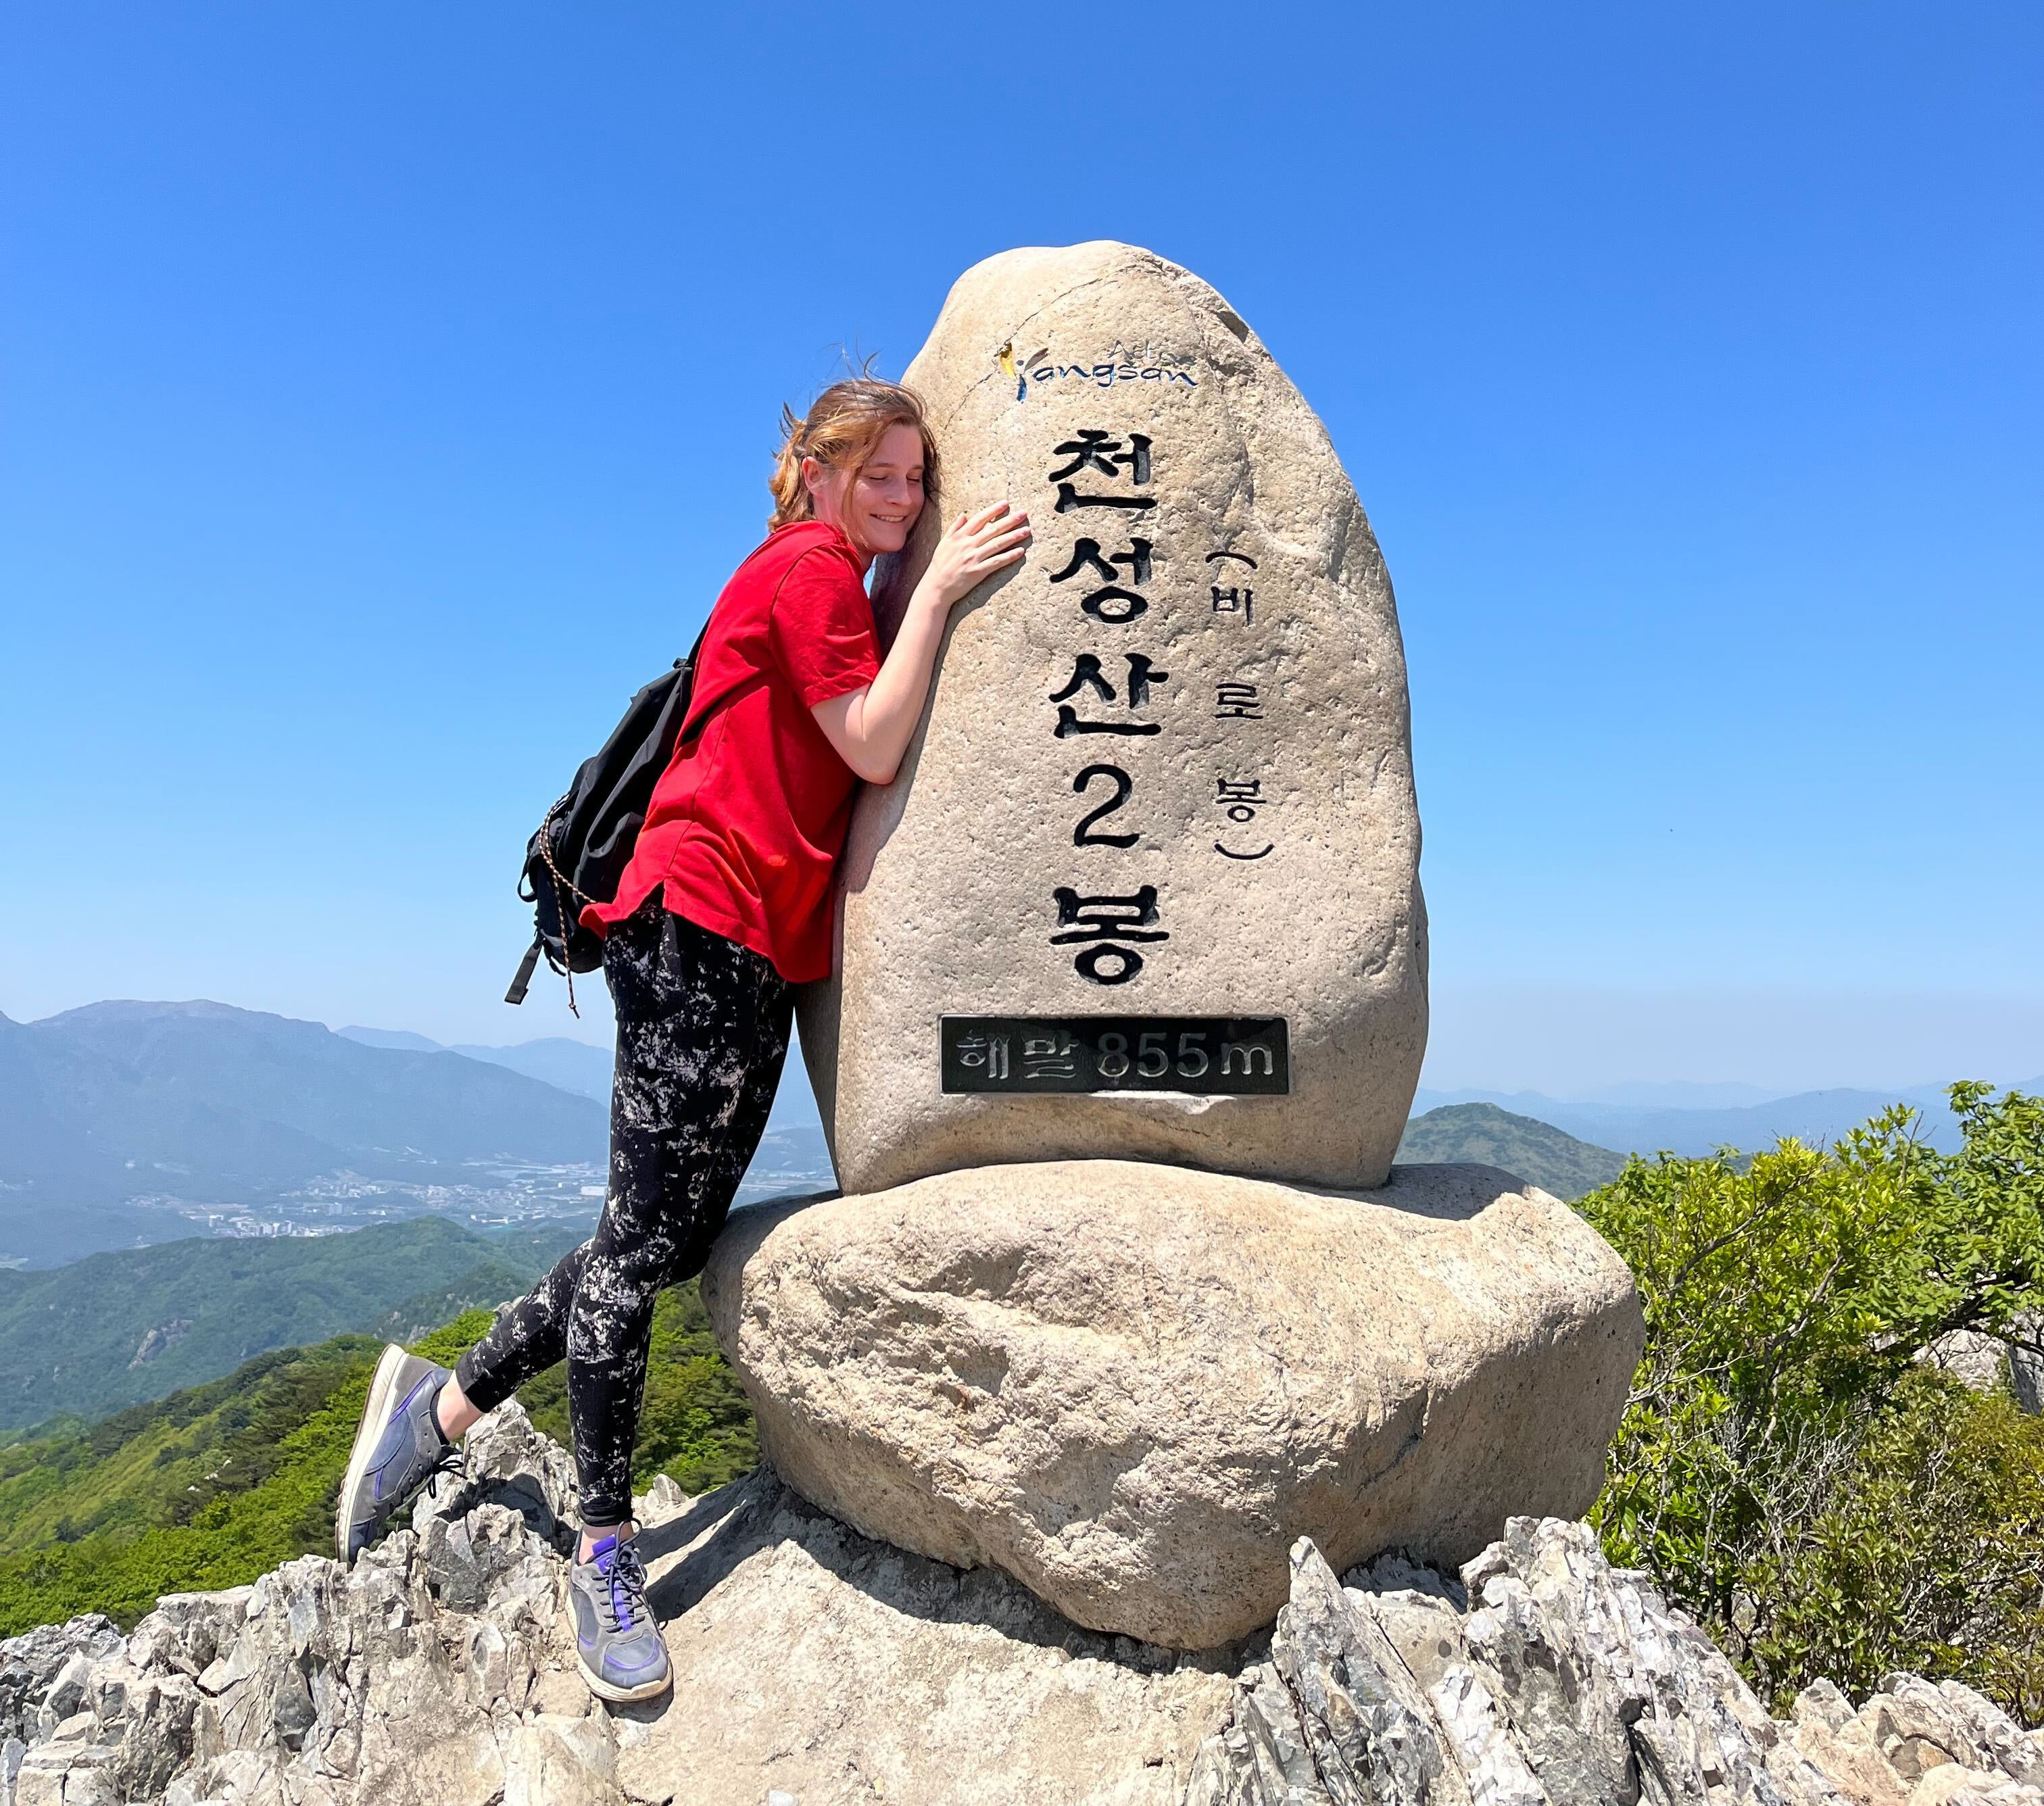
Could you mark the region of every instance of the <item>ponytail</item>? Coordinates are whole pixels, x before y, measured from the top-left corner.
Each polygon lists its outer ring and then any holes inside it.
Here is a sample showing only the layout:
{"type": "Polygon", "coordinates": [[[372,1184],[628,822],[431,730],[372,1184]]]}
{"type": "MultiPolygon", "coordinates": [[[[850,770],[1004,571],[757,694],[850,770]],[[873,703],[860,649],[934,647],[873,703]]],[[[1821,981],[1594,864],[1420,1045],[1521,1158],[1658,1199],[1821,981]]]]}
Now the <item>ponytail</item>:
{"type": "Polygon", "coordinates": [[[770,531],[796,521],[811,517],[813,504],[801,479],[802,438],[805,424],[785,404],[781,409],[782,444],[769,484],[775,505],[770,522],[770,531]]]}

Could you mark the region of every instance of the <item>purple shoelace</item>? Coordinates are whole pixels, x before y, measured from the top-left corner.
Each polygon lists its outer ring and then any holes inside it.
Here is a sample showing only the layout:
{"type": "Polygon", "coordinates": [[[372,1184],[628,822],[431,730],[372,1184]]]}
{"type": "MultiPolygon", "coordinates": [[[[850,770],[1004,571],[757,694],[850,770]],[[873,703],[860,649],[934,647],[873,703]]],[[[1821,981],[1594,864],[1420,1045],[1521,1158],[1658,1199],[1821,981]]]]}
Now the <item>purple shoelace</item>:
{"type": "Polygon", "coordinates": [[[643,1595],[647,1582],[645,1569],[634,1545],[620,1542],[613,1535],[600,1539],[592,1548],[591,1560],[607,1581],[608,1628],[613,1632],[631,1630],[636,1623],[635,1600],[643,1595]]]}

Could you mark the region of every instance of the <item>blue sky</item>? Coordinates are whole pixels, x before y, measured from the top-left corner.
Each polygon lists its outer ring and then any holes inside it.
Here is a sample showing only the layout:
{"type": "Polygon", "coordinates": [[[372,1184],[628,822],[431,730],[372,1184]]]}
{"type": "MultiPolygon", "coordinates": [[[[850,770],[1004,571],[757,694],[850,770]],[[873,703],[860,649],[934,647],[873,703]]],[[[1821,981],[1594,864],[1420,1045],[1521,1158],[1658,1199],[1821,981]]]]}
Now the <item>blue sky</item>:
{"type": "Polygon", "coordinates": [[[686,647],[723,576],[759,536],[776,409],[828,379],[843,345],[905,365],[959,270],[1010,245],[1119,236],[1189,265],[1231,298],[1324,416],[1375,525],[1397,587],[1411,670],[1438,1018],[1428,1082],[1562,1089],[1635,1078],[1877,1084],[2044,1071],[2039,351],[2044,12],[2025,4],[939,8],[406,6],[71,4],[0,11],[0,770],[6,776],[0,1009],[21,1019],[107,995],[190,996],[485,1042],[576,1029],[546,989],[521,1013],[497,1001],[528,931],[510,886],[531,824],[635,686],[686,647]]]}

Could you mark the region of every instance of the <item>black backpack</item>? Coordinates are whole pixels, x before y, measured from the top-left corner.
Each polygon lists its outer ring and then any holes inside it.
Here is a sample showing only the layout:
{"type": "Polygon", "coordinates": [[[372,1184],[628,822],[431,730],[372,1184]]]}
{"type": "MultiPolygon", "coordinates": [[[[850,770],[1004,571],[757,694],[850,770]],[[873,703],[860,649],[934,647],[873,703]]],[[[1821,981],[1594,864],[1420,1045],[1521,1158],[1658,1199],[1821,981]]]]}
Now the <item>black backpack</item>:
{"type": "Polygon", "coordinates": [[[575,1012],[572,974],[594,970],[600,965],[603,940],[578,921],[584,905],[611,901],[632,853],[655,784],[673,759],[690,709],[702,638],[688,656],[638,692],[600,751],[581,765],[569,790],[549,809],[529,841],[517,893],[535,908],[535,936],[505,997],[507,1004],[522,1005],[540,957],[568,979],[570,1008],[575,1012]]]}

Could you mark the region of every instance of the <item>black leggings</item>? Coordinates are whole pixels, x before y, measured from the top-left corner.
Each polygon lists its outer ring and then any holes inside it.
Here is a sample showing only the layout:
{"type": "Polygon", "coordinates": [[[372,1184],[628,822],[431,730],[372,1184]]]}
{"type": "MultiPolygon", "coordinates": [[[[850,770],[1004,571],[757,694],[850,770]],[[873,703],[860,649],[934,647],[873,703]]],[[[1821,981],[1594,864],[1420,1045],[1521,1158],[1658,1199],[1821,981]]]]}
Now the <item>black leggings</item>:
{"type": "Polygon", "coordinates": [[[765,957],[667,912],[657,893],[609,933],[602,959],[617,1019],[608,1195],[593,1238],[567,1255],[459,1362],[462,1389],[478,1410],[488,1410],[565,1355],[568,1363],[567,1392],[583,1522],[602,1527],[629,1517],[630,1473],[656,1293],[700,1272],[765,1127],[790,1042],[791,990],[765,957]]]}

